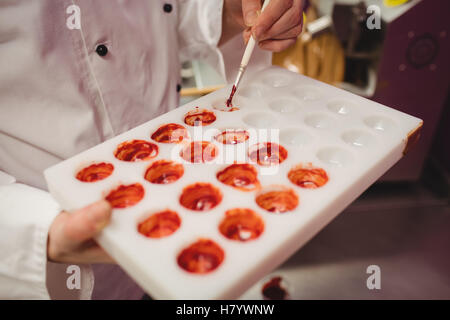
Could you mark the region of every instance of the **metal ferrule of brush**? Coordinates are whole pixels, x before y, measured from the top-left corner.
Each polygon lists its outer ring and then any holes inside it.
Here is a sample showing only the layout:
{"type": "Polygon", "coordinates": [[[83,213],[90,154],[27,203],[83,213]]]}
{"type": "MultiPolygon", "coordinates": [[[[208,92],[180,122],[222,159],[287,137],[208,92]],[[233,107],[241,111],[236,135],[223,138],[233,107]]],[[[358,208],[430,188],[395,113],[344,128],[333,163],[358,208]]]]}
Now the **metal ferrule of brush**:
{"type": "Polygon", "coordinates": [[[241,65],[239,69],[238,74],[237,76],[234,84],[236,88],[238,87],[244,73],[247,67],[246,65],[241,65]]]}

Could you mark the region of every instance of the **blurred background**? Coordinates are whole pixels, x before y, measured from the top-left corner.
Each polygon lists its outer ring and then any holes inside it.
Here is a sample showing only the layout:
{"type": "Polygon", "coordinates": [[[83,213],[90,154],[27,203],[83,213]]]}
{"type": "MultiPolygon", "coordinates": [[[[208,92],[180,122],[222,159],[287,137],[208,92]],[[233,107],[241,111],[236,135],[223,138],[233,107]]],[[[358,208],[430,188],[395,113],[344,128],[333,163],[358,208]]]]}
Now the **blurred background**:
{"type": "MultiPolygon", "coordinates": [[[[450,97],[448,92],[450,80],[450,43],[449,26],[450,0],[307,0],[304,31],[294,46],[283,52],[269,56],[256,52],[260,59],[269,59],[273,64],[319,80],[423,119],[424,125],[419,142],[401,161],[288,261],[243,295],[242,299],[263,299],[262,287],[277,275],[282,278],[281,285],[292,299],[450,299],[450,206],[449,202],[450,168],[450,97]],[[369,290],[365,283],[370,275],[365,272],[369,265],[378,265],[381,271],[381,290],[369,290]]],[[[182,104],[221,88],[228,81],[202,61],[191,61],[184,64],[182,72],[183,81],[182,104]]],[[[238,66],[238,61],[232,63],[238,66]]]]}

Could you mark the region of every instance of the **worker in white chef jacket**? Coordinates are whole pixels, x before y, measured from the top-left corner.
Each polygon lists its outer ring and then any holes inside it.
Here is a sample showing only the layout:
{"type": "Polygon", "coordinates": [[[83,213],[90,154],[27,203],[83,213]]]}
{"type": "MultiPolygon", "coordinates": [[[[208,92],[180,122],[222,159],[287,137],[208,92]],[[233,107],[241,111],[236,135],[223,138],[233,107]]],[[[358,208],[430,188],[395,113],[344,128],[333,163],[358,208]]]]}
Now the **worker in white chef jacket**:
{"type": "MultiPolygon", "coordinates": [[[[225,67],[222,52],[217,48],[242,31],[246,41],[252,35],[257,39],[260,47],[269,51],[280,51],[294,43],[302,28],[302,0],[272,0],[267,9],[260,15],[261,0],[38,0],[12,0],[0,4],[0,299],[65,299],[116,298],[139,299],[144,293],[111,259],[92,239],[108,224],[111,213],[109,204],[105,200],[71,213],[63,212],[47,191],[42,170],[170,110],[178,105],[180,85],[180,60],[191,58],[207,60],[224,75],[225,67]],[[67,281],[78,269],[82,272],[79,283],[67,281]]],[[[234,50],[237,56],[242,56],[242,50],[234,50]]]]}

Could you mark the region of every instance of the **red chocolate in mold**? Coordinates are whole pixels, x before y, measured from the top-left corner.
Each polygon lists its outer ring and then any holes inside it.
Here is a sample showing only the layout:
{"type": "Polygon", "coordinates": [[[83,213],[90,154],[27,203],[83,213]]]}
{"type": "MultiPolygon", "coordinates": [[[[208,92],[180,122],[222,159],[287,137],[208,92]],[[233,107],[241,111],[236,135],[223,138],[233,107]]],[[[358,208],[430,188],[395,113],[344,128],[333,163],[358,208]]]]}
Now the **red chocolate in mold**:
{"type": "Polygon", "coordinates": [[[217,173],[217,179],[221,182],[225,184],[233,187],[240,190],[245,191],[252,191],[259,188],[260,186],[257,175],[257,171],[255,167],[249,164],[234,164],[227,167],[223,170],[217,173]]]}
{"type": "Polygon", "coordinates": [[[191,126],[207,126],[211,124],[216,121],[216,117],[214,113],[206,109],[201,109],[197,107],[196,108],[196,109],[187,113],[185,116],[184,122],[188,125],[191,126]]]}
{"type": "Polygon", "coordinates": [[[226,130],[221,133],[215,137],[216,141],[223,144],[235,145],[246,141],[249,139],[250,135],[246,130],[226,130]]]}
{"type": "Polygon", "coordinates": [[[93,164],[79,171],[76,176],[77,179],[83,182],[96,182],[105,179],[110,176],[113,172],[115,167],[111,164],[102,162],[102,163],[93,164]]]}
{"type": "Polygon", "coordinates": [[[159,150],[157,145],[147,141],[141,140],[133,140],[131,141],[127,141],[120,144],[117,148],[114,154],[117,159],[128,162],[143,161],[149,160],[156,157],[158,154],[159,150]]]}
{"type": "Polygon", "coordinates": [[[202,163],[211,161],[216,158],[218,152],[218,148],[212,143],[205,141],[195,141],[197,142],[192,142],[183,149],[181,150],[180,155],[183,159],[189,162],[196,163],[202,163]]]}
{"type": "Polygon", "coordinates": [[[262,294],[264,298],[264,299],[271,300],[284,300],[288,299],[289,295],[286,289],[281,286],[282,278],[278,276],[271,279],[266,283],[263,285],[262,290],[262,294]]]}
{"type": "Polygon", "coordinates": [[[148,181],[154,184],[168,184],[172,183],[176,181],[182,177],[184,173],[184,168],[182,164],[173,161],[167,160],[160,160],[153,163],[146,171],[144,178],[148,181]]]}
{"type": "Polygon", "coordinates": [[[301,164],[296,166],[289,171],[288,176],[289,180],[296,185],[303,188],[313,189],[321,187],[327,183],[329,179],[326,171],[320,168],[315,168],[311,165],[305,166],[301,164]]]}
{"type": "Polygon", "coordinates": [[[262,166],[267,166],[276,165],[282,163],[287,157],[288,153],[286,149],[282,146],[275,143],[266,142],[264,143],[259,143],[250,147],[249,152],[249,156],[250,160],[262,166]]]}
{"type": "Polygon", "coordinates": [[[186,128],[178,124],[172,123],[160,127],[152,134],[151,138],[155,141],[161,143],[179,143],[185,140],[189,139],[189,134],[186,128]]]}
{"type": "Polygon", "coordinates": [[[233,209],[226,212],[224,218],[219,226],[219,230],[223,235],[229,239],[234,240],[245,242],[251,240],[258,238],[264,230],[264,223],[262,219],[253,211],[249,209],[233,209]]]}
{"type": "Polygon", "coordinates": [[[212,209],[218,205],[222,200],[223,196],[219,189],[208,183],[198,183],[191,185],[184,188],[181,196],[180,197],[180,204],[184,207],[191,210],[198,211],[207,211],[212,209]]]}
{"type": "Polygon", "coordinates": [[[186,271],[192,273],[201,274],[205,274],[210,272],[216,269],[223,261],[225,257],[225,254],[222,248],[217,244],[211,240],[207,239],[199,239],[198,241],[192,244],[188,247],[181,251],[177,258],[177,262],[180,267],[186,271]]]}
{"type": "Polygon", "coordinates": [[[170,210],[166,210],[152,215],[138,225],[138,232],[147,237],[152,238],[161,238],[166,237],[174,233],[179,228],[181,224],[181,220],[177,213],[170,210]]]}
{"type": "Polygon", "coordinates": [[[137,183],[136,184],[126,185],[122,185],[117,188],[113,190],[107,195],[105,199],[109,202],[113,208],[124,208],[133,206],[143,199],[145,193],[144,189],[141,184],[137,183]]]}
{"type": "Polygon", "coordinates": [[[299,198],[297,194],[291,189],[283,188],[283,189],[267,191],[262,193],[256,197],[256,203],[263,209],[270,212],[275,213],[283,213],[294,210],[298,206],[299,202],[299,198]]]}

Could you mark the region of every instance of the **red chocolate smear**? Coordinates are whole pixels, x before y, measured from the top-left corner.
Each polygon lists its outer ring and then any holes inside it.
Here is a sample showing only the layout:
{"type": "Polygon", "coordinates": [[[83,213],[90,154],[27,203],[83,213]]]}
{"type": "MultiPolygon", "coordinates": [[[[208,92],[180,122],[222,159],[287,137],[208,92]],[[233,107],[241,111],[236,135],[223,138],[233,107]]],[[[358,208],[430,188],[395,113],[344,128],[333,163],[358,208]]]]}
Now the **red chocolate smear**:
{"type": "Polygon", "coordinates": [[[262,193],[256,197],[256,203],[263,209],[270,212],[275,213],[283,213],[294,210],[298,206],[299,202],[299,198],[293,190],[289,189],[284,189],[278,190],[269,191],[262,193]]]}
{"type": "Polygon", "coordinates": [[[196,163],[202,163],[211,161],[215,159],[218,153],[218,148],[212,143],[205,141],[198,141],[196,142],[192,142],[183,149],[181,150],[180,155],[184,160],[189,162],[196,163]]]}
{"type": "Polygon", "coordinates": [[[189,139],[189,134],[186,128],[178,124],[173,123],[162,126],[152,134],[151,138],[155,141],[161,143],[179,143],[185,140],[189,139]]]}
{"type": "Polygon", "coordinates": [[[208,183],[195,183],[195,184],[185,187],[180,198],[180,204],[184,207],[191,210],[198,211],[207,211],[212,209],[218,205],[222,200],[223,196],[219,189],[208,183]]]}
{"type": "Polygon", "coordinates": [[[262,292],[263,297],[268,300],[283,300],[287,299],[289,295],[288,294],[287,290],[285,289],[281,286],[282,278],[280,277],[275,277],[273,278],[263,285],[262,292]]]}
{"type": "Polygon", "coordinates": [[[289,180],[296,185],[303,188],[314,189],[321,187],[327,183],[329,179],[326,171],[320,168],[315,168],[310,165],[308,166],[304,166],[300,164],[291,169],[288,175],[289,180]]]}
{"type": "Polygon", "coordinates": [[[181,220],[177,213],[170,210],[166,210],[161,212],[154,214],[138,225],[138,232],[147,237],[152,238],[161,238],[166,237],[174,233],[179,228],[181,224],[181,220]]]}
{"type": "Polygon", "coordinates": [[[180,267],[186,271],[192,273],[201,274],[205,274],[210,272],[216,269],[223,261],[225,257],[225,254],[222,248],[217,244],[211,240],[207,239],[199,239],[198,241],[192,244],[188,247],[181,251],[177,258],[177,262],[180,267]]]}
{"type": "Polygon", "coordinates": [[[126,185],[122,185],[117,188],[113,190],[107,195],[105,199],[109,202],[113,208],[124,208],[133,206],[143,199],[145,193],[144,189],[141,184],[137,183],[136,184],[126,185]]]}
{"type": "Polygon", "coordinates": [[[275,143],[267,142],[263,143],[259,143],[251,147],[249,151],[249,157],[252,162],[257,163],[262,166],[267,166],[276,165],[282,163],[287,157],[288,153],[286,149],[282,146],[275,143]]]}
{"type": "Polygon", "coordinates": [[[246,130],[242,130],[236,129],[238,130],[228,130],[224,131],[215,137],[216,141],[223,144],[235,145],[240,143],[244,143],[246,141],[250,138],[250,134],[246,130]]]}
{"type": "Polygon", "coordinates": [[[253,211],[249,209],[233,209],[226,212],[224,218],[219,226],[219,230],[223,235],[229,239],[234,240],[245,242],[251,240],[258,238],[264,230],[264,223],[262,219],[253,211]]]}
{"type": "Polygon", "coordinates": [[[232,102],[232,100],[235,94],[237,89],[235,85],[233,85],[232,90],[228,99],[226,102],[226,106],[229,108],[232,108],[233,107],[232,102]]]}
{"type": "Polygon", "coordinates": [[[216,121],[216,117],[214,113],[206,109],[200,109],[197,107],[196,109],[186,114],[184,121],[187,125],[192,126],[207,126],[211,124],[216,121]]]}
{"type": "Polygon", "coordinates": [[[102,163],[93,164],[83,169],[77,173],[76,178],[81,181],[84,182],[90,182],[90,183],[99,181],[105,179],[110,176],[113,172],[115,167],[111,164],[102,162],[102,163]]]}
{"type": "Polygon", "coordinates": [[[182,164],[173,161],[167,160],[160,160],[153,163],[147,170],[144,177],[146,180],[154,184],[168,184],[172,183],[176,181],[182,177],[184,173],[184,168],[182,164]]]}
{"type": "Polygon", "coordinates": [[[157,145],[147,141],[141,140],[133,140],[131,141],[127,141],[120,144],[116,150],[114,154],[117,159],[128,162],[143,161],[149,160],[156,157],[158,154],[159,150],[157,145]]]}
{"type": "Polygon", "coordinates": [[[255,167],[249,164],[234,164],[227,167],[223,170],[217,173],[217,179],[221,182],[242,191],[252,191],[259,188],[260,184],[257,175],[257,171],[255,167]]]}

